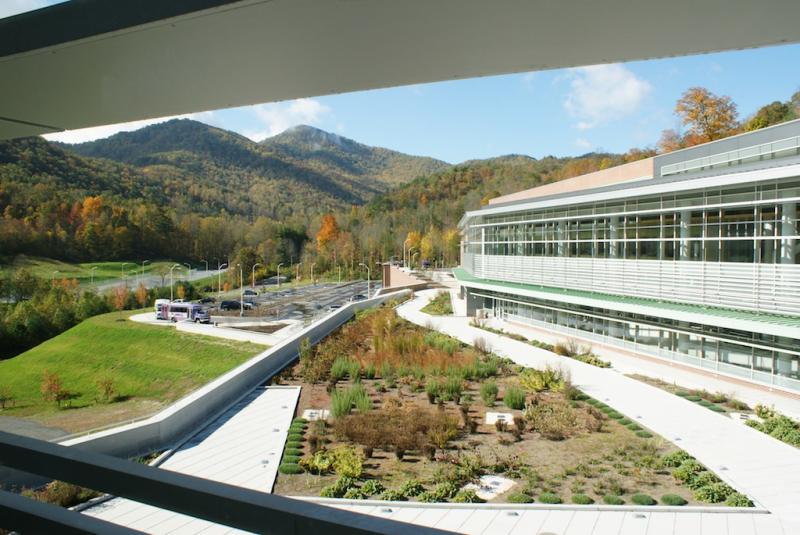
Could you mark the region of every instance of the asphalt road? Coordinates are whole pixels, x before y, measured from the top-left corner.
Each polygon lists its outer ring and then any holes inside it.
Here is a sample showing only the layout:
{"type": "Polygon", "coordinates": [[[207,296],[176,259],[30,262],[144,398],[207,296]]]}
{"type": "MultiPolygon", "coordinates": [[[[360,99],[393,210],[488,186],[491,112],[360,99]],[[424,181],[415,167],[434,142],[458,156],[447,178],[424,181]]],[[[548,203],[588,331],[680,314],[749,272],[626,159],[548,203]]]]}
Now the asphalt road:
{"type": "MultiPolygon", "coordinates": [[[[160,275],[151,275],[149,274],[144,277],[131,276],[126,279],[119,278],[117,279],[106,280],[101,283],[95,283],[94,288],[99,292],[109,290],[122,284],[127,283],[129,287],[134,288],[138,286],[139,282],[143,282],[147,288],[158,287],[162,285],[162,279],[160,275]]],[[[181,270],[175,269],[173,281],[185,280],[192,281],[218,274],[218,270],[193,270],[188,275],[185,269],[181,270]]],[[[168,274],[163,281],[165,286],[168,286],[170,281],[168,274]]]]}

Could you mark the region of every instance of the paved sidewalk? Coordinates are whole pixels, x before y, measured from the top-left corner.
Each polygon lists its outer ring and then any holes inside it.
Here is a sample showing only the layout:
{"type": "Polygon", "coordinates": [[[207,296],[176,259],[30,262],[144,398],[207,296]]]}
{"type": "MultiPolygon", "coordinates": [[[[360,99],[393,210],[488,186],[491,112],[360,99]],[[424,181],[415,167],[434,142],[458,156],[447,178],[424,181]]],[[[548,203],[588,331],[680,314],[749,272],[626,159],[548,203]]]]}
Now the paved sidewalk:
{"type": "Polygon", "coordinates": [[[602,369],[568,358],[470,326],[467,317],[440,317],[424,314],[420,310],[436,291],[417,292],[415,299],[399,307],[398,314],[417,325],[430,326],[470,344],[480,337],[488,341],[493,351],[522,365],[534,367],[555,366],[569,371],[574,384],[592,396],[602,400],[641,424],[677,444],[715,472],[725,481],[771,512],[783,527],[783,533],[791,535],[800,533],[800,450],[780,442],[766,435],[679,397],[625,376],[612,369],[602,369]]]}

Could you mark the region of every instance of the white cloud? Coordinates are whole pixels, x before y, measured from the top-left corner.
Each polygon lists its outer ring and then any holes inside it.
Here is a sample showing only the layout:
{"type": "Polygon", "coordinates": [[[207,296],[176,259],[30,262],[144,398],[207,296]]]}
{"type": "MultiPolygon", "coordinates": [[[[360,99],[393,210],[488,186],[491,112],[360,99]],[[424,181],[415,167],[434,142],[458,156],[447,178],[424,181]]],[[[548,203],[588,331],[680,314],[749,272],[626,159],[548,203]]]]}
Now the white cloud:
{"type": "Polygon", "coordinates": [[[215,120],[214,112],[209,111],[203,112],[136,121],[103,126],[72,130],[50,134],[43,135],[44,138],[50,141],[55,141],[72,144],[85,142],[105,138],[120,132],[127,132],[136,130],[151,125],[161,123],[178,118],[184,118],[197,120],[209,124],[214,124],[215,120]]]}
{"type": "Polygon", "coordinates": [[[586,150],[591,150],[593,146],[591,142],[589,140],[580,137],[575,140],[575,145],[580,148],[586,150]]]}
{"type": "Polygon", "coordinates": [[[278,103],[271,103],[254,106],[253,111],[258,119],[263,123],[263,127],[255,131],[244,132],[244,135],[255,141],[261,141],[266,138],[276,135],[291,127],[303,124],[318,126],[325,117],[330,114],[331,109],[317,100],[309,98],[302,98],[293,101],[278,103]]]}
{"type": "Polygon", "coordinates": [[[578,120],[577,127],[582,130],[590,129],[602,123],[622,117],[635,111],[653,88],[650,84],[619,64],[608,64],[569,69],[570,90],[564,102],[567,112],[578,120]]]}

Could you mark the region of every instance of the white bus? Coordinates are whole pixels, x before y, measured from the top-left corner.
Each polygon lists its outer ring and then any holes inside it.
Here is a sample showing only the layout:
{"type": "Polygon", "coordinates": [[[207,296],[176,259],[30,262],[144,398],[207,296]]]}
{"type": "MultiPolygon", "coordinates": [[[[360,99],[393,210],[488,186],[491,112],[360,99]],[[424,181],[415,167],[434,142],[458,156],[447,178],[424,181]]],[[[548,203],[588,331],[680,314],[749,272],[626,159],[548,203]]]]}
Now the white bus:
{"type": "Polygon", "coordinates": [[[157,304],[156,318],[160,320],[168,320],[173,322],[184,321],[192,321],[196,323],[210,323],[210,316],[207,309],[199,304],[191,303],[186,303],[169,302],[157,304]]]}

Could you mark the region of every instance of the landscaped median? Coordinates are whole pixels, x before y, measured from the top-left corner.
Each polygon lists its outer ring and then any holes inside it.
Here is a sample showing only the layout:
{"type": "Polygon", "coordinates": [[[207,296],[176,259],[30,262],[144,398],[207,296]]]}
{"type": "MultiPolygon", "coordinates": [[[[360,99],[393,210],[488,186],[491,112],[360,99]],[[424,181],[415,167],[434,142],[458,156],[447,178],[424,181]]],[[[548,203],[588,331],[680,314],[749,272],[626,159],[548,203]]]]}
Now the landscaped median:
{"type": "Polygon", "coordinates": [[[365,312],[314,347],[305,347],[297,364],[282,373],[282,382],[304,388],[297,410],[329,411],[329,418],[295,422],[274,491],[283,495],[394,501],[473,503],[540,503],[545,504],[671,506],[709,504],[746,506],[752,503],[671,443],[601,401],[589,397],[571,383],[569,374],[557,368],[526,369],[494,354],[488,344],[479,340],[472,347],[441,333],[416,326],[398,317],[393,308],[387,307],[365,312]]]}

